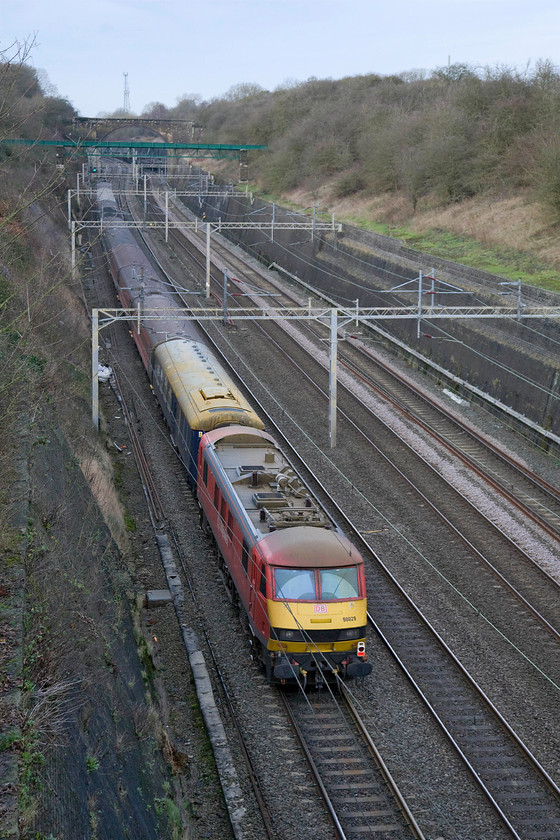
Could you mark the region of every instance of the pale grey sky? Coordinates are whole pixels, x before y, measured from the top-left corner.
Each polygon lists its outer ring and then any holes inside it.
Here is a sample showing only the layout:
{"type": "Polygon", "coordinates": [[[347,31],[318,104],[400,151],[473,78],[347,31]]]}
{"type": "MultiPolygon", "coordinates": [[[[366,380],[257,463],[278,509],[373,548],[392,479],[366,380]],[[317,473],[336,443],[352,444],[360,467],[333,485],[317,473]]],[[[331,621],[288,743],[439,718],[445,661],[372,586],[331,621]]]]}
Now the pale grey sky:
{"type": "Polygon", "coordinates": [[[238,83],[257,83],[270,91],[289,80],[303,81],[311,77],[336,79],[369,73],[392,74],[421,68],[429,71],[451,62],[483,66],[533,67],[540,58],[560,66],[560,2],[556,0],[196,0],[97,0],[93,3],[81,3],[74,0],[0,0],[0,50],[9,56],[12,43],[36,40],[28,63],[44,71],[61,96],[68,98],[83,117],[122,108],[124,97],[124,72],[128,73],[131,110],[139,114],[146,105],[157,100],[171,107],[185,94],[198,94],[204,99],[216,98],[238,83]]]}

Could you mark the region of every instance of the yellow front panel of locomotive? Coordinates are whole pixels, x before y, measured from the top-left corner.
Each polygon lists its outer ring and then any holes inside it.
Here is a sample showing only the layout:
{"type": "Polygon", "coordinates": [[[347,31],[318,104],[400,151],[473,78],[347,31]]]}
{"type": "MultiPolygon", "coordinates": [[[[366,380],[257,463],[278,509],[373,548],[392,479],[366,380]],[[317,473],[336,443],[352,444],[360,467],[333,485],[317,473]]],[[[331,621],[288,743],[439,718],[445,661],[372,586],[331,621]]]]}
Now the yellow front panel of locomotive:
{"type": "Polygon", "coordinates": [[[367,602],[365,598],[360,598],[350,601],[340,601],[313,603],[305,602],[267,600],[269,620],[272,626],[293,629],[300,627],[306,630],[359,626],[364,626],[367,622],[367,602]]]}
{"type": "MultiPolygon", "coordinates": [[[[302,630],[308,632],[324,630],[335,630],[356,627],[364,627],[367,623],[367,599],[362,598],[351,601],[323,602],[320,603],[267,601],[270,623],[272,628],[302,630]]],[[[357,647],[358,639],[333,642],[318,642],[312,646],[322,651],[350,650],[357,647]]],[[[307,642],[277,642],[272,635],[268,647],[272,650],[289,650],[300,653],[308,648],[307,642]]]]}

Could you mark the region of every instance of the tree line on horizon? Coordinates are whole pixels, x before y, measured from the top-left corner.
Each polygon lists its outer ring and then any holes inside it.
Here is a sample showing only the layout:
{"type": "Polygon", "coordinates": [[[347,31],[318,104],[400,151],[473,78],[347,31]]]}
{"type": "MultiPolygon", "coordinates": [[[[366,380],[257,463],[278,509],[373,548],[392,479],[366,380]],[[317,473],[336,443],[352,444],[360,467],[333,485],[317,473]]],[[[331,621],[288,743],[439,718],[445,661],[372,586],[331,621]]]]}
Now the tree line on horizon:
{"type": "Polygon", "coordinates": [[[461,63],[436,69],[428,75],[421,71],[389,76],[372,74],[333,80],[310,79],[268,92],[255,84],[236,84],[222,97],[205,102],[195,95],[186,95],[171,108],[152,102],[143,110],[143,116],[193,120],[204,126],[205,141],[268,145],[270,152],[253,158],[250,169],[262,190],[278,195],[302,186],[313,191],[328,182],[333,197],[391,192],[405,195],[415,209],[421,201],[448,203],[479,195],[532,191],[535,199],[560,212],[560,71],[549,61],[538,61],[534,68],[521,71],[504,67],[477,69],[461,63]]]}
{"type": "MultiPolygon", "coordinates": [[[[560,213],[560,69],[543,59],[524,71],[503,67],[477,69],[465,64],[451,64],[428,73],[417,71],[388,76],[373,74],[348,77],[339,80],[311,78],[304,82],[288,82],[271,92],[253,83],[236,84],[222,96],[205,102],[196,94],[186,94],[171,108],[160,102],[149,103],[139,116],[163,119],[193,120],[204,128],[204,142],[268,145],[268,153],[252,156],[251,174],[262,191],[279,196],[301,187],[313,192],[326,185],[332,198],[393,193],[406,197],[413,210],[422,205],[444,204],[484,195],[509,195],[520,191],[560,213]]],[[[69,102],[42,87],[38,73],[24,61],[0,62],[0,134],[18,129],[21,136],[62,136],[76,112],[69,102]]],[[[107,116],[128,116],[119,110],[107,116]]],[[[0,160],[10,152],[0,149],[0,160]]]]}

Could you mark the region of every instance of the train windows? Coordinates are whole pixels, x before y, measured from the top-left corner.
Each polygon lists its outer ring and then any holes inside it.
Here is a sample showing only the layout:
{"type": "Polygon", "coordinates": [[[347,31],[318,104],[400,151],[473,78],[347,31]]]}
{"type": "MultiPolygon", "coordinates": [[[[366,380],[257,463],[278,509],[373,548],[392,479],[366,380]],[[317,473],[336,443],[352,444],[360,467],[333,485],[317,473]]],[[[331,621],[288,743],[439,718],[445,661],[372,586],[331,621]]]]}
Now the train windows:
{"type": "Polygon", "coordinates": [[[345,567],[337,569],[323,569],[319,571],[320,576],[321,600],[331,600],[357,598],[359,597],[358,577],[358,571],[357,567],[345,567]]]}
{"type": "Polygon", "coordinates": [[[208,465],[206,461],[204,459],[203,464],[203,472],[202,476],[203,482],[206,486],[207,485],[208,473],[208,465]]]}
{"type": "Polygon", "coordinates": [[[260,591],[262,595],[266,598],[266,576],[265,567],[263,566],[261,570],[260,591]]]}
{"type": "Polygon", "coordinates": [[[246,574],[247,572],[248,566],[249,550],[247,545],[245,541],[243,541],[242,548],[242,566],[246,574]]]}
{"type": "Polygon", "coordinates": [[[276,568],[274,571],[274,597],[283,600],[317,600],[317,596],[315,584],[315,577],[313,569],[284,569],[276,568]]]}
{"type": "Polygon", "coordinates": [[[317,578],[313,569],[296,569],[274,568],[274,597],[283,600],[321,600],[326,601],[359,598],[358,568],[354,566],[331,569],[323,569],[317,570],[317,578]]]}
{"type": "Polygon", "coordinates": [[[218,485],[215,485],[214,492],[214,506],[217,511],[219,508],[219,503],[220,493],[218,485]]]}

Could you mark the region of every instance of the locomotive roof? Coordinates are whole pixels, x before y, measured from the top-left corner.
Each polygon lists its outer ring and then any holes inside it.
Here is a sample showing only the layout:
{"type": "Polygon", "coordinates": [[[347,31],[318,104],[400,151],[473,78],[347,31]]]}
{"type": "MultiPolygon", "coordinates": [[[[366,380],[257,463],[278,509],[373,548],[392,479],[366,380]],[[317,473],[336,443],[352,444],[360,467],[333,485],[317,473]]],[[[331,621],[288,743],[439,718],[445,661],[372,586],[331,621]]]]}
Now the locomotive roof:
{"type": "MultiPolygon", "coordinates": [[[[217,429],[203,437],[201,445],[214,475],[224,494],[246,523],[256,540],[268,540],[273,533],[293,531],[304,525],[314,535],[310,537],[310,557],[313,553],[312,543],[315,539],[318,545],[336,545],[337,563],[346,564],[357,561],[345,560],[343,549],[349,552],[349,544],[333,533],[327,536],[322,534],[334,528],[334,524],[296,472],[272,436],[257,430],[231,427],[227,429],[217,429]]],[[[279,546],[286,546],[289,553],[292,542],[289,536],[275,536],[279,546]]]]}
{"type": "Polygon", "coordinates": [[[361,562],[361,555],[348,539],[338,532],[332,530],[304,527],[300,526],[272,532],[264,539],[259,542],[259,549],[268,563],[277,566],[281,566],[301,568],[316,568],[353,566],[361,562]]]}

